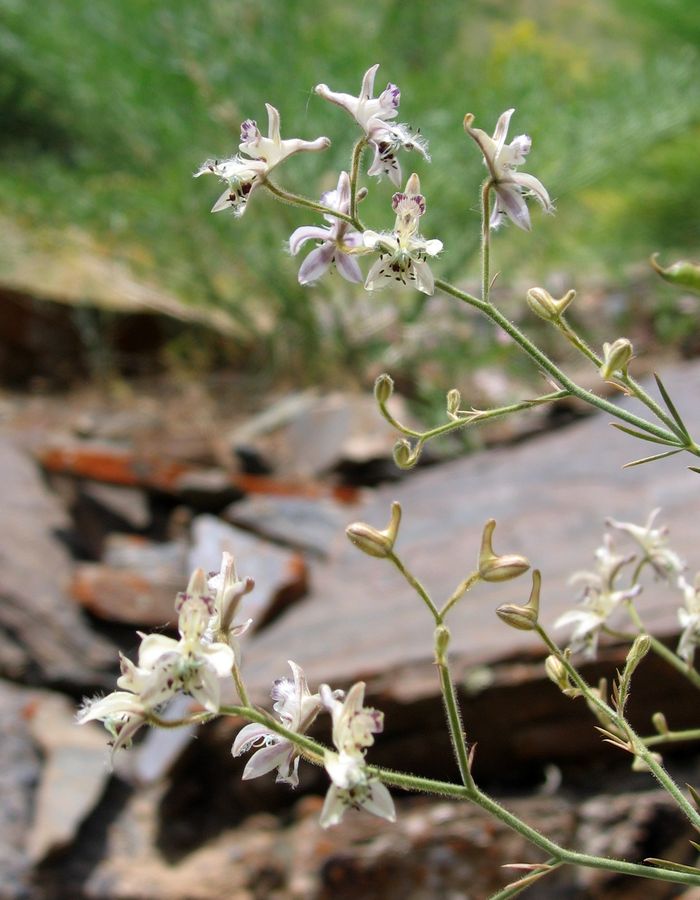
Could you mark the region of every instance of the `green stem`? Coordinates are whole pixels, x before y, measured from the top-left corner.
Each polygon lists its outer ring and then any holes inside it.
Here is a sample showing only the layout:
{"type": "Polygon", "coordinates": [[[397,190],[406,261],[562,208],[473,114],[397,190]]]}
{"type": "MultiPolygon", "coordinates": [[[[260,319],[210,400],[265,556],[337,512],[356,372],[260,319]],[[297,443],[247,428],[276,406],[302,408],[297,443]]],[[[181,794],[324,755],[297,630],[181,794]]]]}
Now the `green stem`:
{"type": "Polygon", "coordinates": [[[476,787],[470,768],[466,737],[464,732],[454,687],[450,674],[446,651],[444,647],[440,649],[436,646],[436,662],[439,672],[441,687],[446,710],[450,736],[463,784],[468,788],[475,791],[476,787]]]}
{"type": "Polygon", "coordinates": [[[480,580],[480,572],[477,570],[461,582],[450,597],[439,611],[439,621],[443,622],[446,614],[471,587],[480,580]]]}
{"type": "Polygon", "coordinates": [[[243,706],[247,707],[251,707],[250,701],[247,693],[238,662],[234,661],[232,668],[232,675],[239,698],[243,706]]]}
{"type": "Polygon", "coordinates": [[[305,735],[299,734],[286,728],[269,714],[249,706],[228,705],[220,707],[219,715],[241,717],[263,725],[296,745],[308,761],[318,765],[322,765],[327,748],[305,735]]]}
{"type": "Polygon", "coordinates": [[[271,193],[279,199],[292,205],[312,210],[347,222],[352,225],[357,224],[351,216],[299,195],[286,191],[267,179],[263,179],[260,183],[264,187],[271,193]]]}
{"type": "MultiPolygon", "coordinates": [[[[567,389],[572,395],[646,432],[654,435],[675,446],[681,446],[675,435],[653,424],[599,396],[578,386],[561,370],[511,322],[493,306],[457,288],[441,279],[436,279],[434,284],[437,288],[483,312],[488,318],[504,330],[521,348],[529,356],[563,388],[567,389]]],[[[700,457],[700,448],[683,446],[686,450],[700,457]]]]}
{"type": "Polygon", "coordinates": [[[421,583],[404,565],[398,556],[393,551],[388,554],[386,558],[390,560],[417,594],[418,594],[430,611],[436,623],[440,625],[440,615],[435,605],[429,595],[427,591],[421,583]]]}
{"type": "Polygon", "coordinates": [[[358,230],[364,231],[364,227],[357,216],[357,187],[361,160],[364,150],[367,146],[367,142],[365,138],[361,138],[355,145],[353,149],[351,164],[350,181],[350,204],[349,208],[350,218],[353,223],[358,230]]]}
{"type": "Polygon", "coordinates": [[[700,814],[687,799],[662,765],[657,761],[652,752],[648,750],[644,743],[632,728],[628,721],[590,689],[588,685],[558,646],[549,637],[540,624],[535,629],[549,650],[560,662],[573,682],[579,689],[590,705],[595,707],[603,716],[608,718],[628,739],[631,751],[642,760],[662,787],[674,800],[695,828],[700,831],[700,814]]]}
{"type": "Polygon", "coordinates": [[[598,370],[603,365],[603,361],[592,349],[570,326],[562,315],[555,323],[557,328],[567,341],[586,357],[598,370]]]}
{"type": "Polygon", "coordinates": [[[649,747],[670,743],[696,740],[700,740],[700,728],[695,729],[690,729],[683,731],[671,731],[641,739],[646,746],[649,747]]]}
{"type": "Polygon", "coordinates": [[[481,192],[481,208],[482,212],[481,235],[482,291],[482,301],[489,304],[490,286],[490,191],[493,183],[490,178],[484,182],[481,192]]]}

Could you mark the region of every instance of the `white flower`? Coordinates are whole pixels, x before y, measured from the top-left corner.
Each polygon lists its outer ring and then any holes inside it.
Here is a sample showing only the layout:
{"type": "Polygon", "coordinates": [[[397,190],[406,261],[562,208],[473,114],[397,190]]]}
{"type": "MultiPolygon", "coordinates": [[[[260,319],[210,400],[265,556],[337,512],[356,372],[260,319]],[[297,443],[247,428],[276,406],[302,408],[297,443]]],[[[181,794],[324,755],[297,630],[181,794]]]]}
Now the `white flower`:
{"type": "Polygon", "coordinates": [[[420,183],[415,172],[408,180],[405,191],[393,194],[392,205],[396,215],[394,232],[381,232],[365,231],[363,237],[366,248],[379,251],[379,257],[369,270],[364,286],[369,291],[380,289],[386,285],[387,280],[395,280],[405,285],[413,282],[418,290],[429,295],[434,292],[434,278],[425,257],[438,255],[444,245],[438,240],[425,240],[418,232],[418,223],[426,208],[425,199],[420,192],[420,183]]]}
{"type": "Polygon", "coordinates": [[[204,572],[199,568],[192,576],[186,592],[179,595],[176,605],[179,616],[180,641],[158,634],[143,636],[138,655],[138,666],[131,669],[128,679],[136,678],[140,698],[148,703],[165,690],[182,691],[190,695],[210,712],[218,712],[220,701],[220,678],[229,676],[235,659],[233,649],[227,644],[209,641],[205,636],[210,624],[214,610],[214,602],[208,591],[204,572]]]}
{"type": "MultiPolygon", "coordinates": [[[[299,752],[292,742],[261,724],[251,723],[240,730],[231,749],[233,756],[237,757],[254,747],[258,748],[248,761],[242,776],[244,780],[259,777],[277,768],[278,773],[275,781],[289,783],[293,788],[298,785],[299,752]]],[[[310,694],[303,670],[290,659],[289,663],[294,679],[284,678],[275,681],[271,694],[274,701],[273,708],[286,728],[299,734],[306,732],[323,706],[318,693],[310,694]]]]}
{"type": "Polygon", "coordinates": [[[607,524],[611,527],[629,534],[643,551],[644,555],[643,560],[649,563],[660,577],[670,581],[673,576],[679,575],[686,569],[686,565],[676,552],[670,549],[667,545],[668,528],[664,526],[660,528],[654,528],[653,523],[661,509],[657,508],[651,512],[644,527],[608,518],[607,524]]]}
{"type": "MultiPolygon", "coordinates": [[[[360,268],[355,258],[347,250],[362,246],[362,237],[348,222],[324,213],[324,218],[331,223],[330,227],[305,226],[296,229],[289,238],[289,251],[295,256],[306,241],[311,240],[322,242],[310,252],[299,269],[298,278],[300,284],[307,284],[317,281],[329,268],[333,262],[341,276],[350,282],[359,283],[363,278],[360,268]]],[[[330,208],[348,214],[350,205],[350,180],[347,172],[341,172],[336,189],[322,195],[321,203],[330,208]]]]}
{"type": "Polygon", "coordinates": [[[688,665],[692,667],[696,648],[700,643],[700,572],[696,577],[693,585],[689,584],[681,575],[678,579],[678,587],[682,590],[685,600],[685,607],[678,610],[679,621],[683,629],[677,650],[678,656],[685,660],[688,665]]]}
{"type": "Polygon", "coordinates": [[[564,613],[555,623],[554,628],[573,626],[569,642],[572,652],[584,651],[587,658],[595,658],[599,633],[621,602],[635,597],[642,589],[638,584],[626,589],[616,589],[615,583],[623,567],[633,560],[633,556],[624,557],[614,553],[611,538],[606,533],[603,544],[595,553],[597,565],[595,572],[585,571],[576,573],[570,578],[570,583],[583,583],[584,590],[580,607],[564,613]]]}
{"type": "Polygon", "coordinates": [[[128,691],[115,691],[104,697],[84,701],[83,705],[76,717],[76,723],[81,724],[94,720],[101,721],[111,736],[112,756],[121,748],[128,748],[131,744],[132,739],[141,726],[147,721],[148,713],[150,708],[135,694],[128,691]]]}
{"type": "Polygon", "coordinates": [[[412,132],[406,125],[389,122],[397,116],[400,99],[400,89],[390,82],[378,98],[373,98],[375,76],[380,64],[375,64],[367,70],[364,76],[359,96],[332,91],[326,84],[318,84],[314,90],[318,95],[343,108],[351,115],[365,132],[367,142],[374,150],[374,158],[368,170],[368,175],[379,175],[386,174],[397,187],[401,184],[401,170],[396,155],[397,149],[417,150],[424,158],[429,159],[425,141],[420,135],[412,132]]]}
{"type": "Polygon", "coordinates": [[[239,579],[236,569],[234,557],[231,553],[224,551],[219,573],[211,575],[207,582],[208,590],[214,593],[214,607],[207,633],[214,641],[222,640],[230,645],[238,658],[238,638],[246,632],[252,623],[251,618],[240,624],[234,626],[233,621],[237,609],[243,596],[253,590],[255,583],[253,578],[249,577],[239,579]]]}
{"type": "Polygon", "coordinates": [[[312,141],[297,139],[282,140],[280,134],[280,119],[278,109],[265,103],[268,115],[268,137],[262,136],[254,120],[248,119],[242,123],[239,150],[239,154],[224,160],[210,159],[204,162],[194,175],[214,174],[227,183],[227,187],[210,211],[216,212],[230,208],[236,217],[240,217],[245,211],[247,202],[251,194],[264,180],[270,171],[289,156],[301,151],[316,151],[325,149],[331,144],[328,138],[320,137],[312,141]]]}
{"type": "Polygon", "coordinates": [[[320,686],[320,695],[324,705],[330,710],[332,717],[332,740],[338,752],[326,751],[324,765],[331,779],[331,784],[326,796],[319,824],[324,828],[339,823],[348,808],[363,809],[393,822],[395,818],[394,803],[386,786],[369,774],[364,759],[365,750],[375,742],[373,735],[383,730],[383,713],[363,706],[365,685],[360,681],[352,687],[343,702],[325,685],[320,686]]]}
{"type": "Polygon", "coordinates": [[[466,131],[477,144],[483,154],[496,195],[496,200],[491,214],[490,227],[496,229],[502,222],[504,217],[509,217],[520,229],[531,230],[530,216],[524,196],[533,195],[547,213],[552,213],[554,209],[547,191],[541,182],[534,176],[516,171],[516,167],[524,163],[531,146],[531,139],[526,135],[516,136],[509,145],[505,143],[510,120],[515,109],[509,109],[500,116],[492,138],[481,129],[472,127],[473,115],[469,114],[465,116],[464,125],[466,131]]]}

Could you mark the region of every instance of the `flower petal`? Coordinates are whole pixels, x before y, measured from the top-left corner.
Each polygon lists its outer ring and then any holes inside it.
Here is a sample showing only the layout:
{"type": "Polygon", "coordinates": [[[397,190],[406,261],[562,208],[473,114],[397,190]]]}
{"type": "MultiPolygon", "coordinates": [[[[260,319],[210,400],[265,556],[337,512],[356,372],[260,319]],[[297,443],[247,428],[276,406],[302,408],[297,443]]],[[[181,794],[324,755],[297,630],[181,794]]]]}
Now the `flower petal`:
{"type": "Polygon", "coordinates": [[[501,209],[515,225],[524,230],[529,231],[531,227],[529,211],[519,188],[516,184],[508,182],[499,182],[495,187],[499,203],[501,209]]]}
{"type": "Polygon", "coordinates": [[[303,226],[296,229],[290,236],[288,243],[289,250],[292,255],[297,255],[303,244],[309,240],[327,241],[330,229],[318,226],[303,226]]]}
{"type": "Polygon", "coordinates": [[[513,108],[505,111],[499,118],[492,139],[495,144],[495,155],[497,156],[503,148],[507,134],[511,117],[516,110],[513,108]]]}
{"type": "Polygon", "coordinates": [[[416,288],[420,291],[428,295],[434,294],[434,277],[430,268],[426,261],[416,260],[413,263],[413,270],[415,277],[416,288]]]}
{"type": "Polygon", "coordinates": [[[370,782],[368,796],[362,801],[362,805],[368,812],[392,822],[396,822],[396,815],[394,803],[390,793],[386,786],[382,782],[376,781],[370,782]]]}
{"type": "Polygon", "coordinates": [[[340,251],[336,250],[334,259],[337,270],[344,279],[352,283],[361,283],[363,280],[363,274],[357,261],[354,257],[340,251]]]}
{"type": "Polygon", "coordinates": [[[309,284],[318,280],[328,269],[335,253],[335,247],[333,243],[327,242],[310,252],[300,267],[298,274],[298,280],[300,284],[309,284]]]}
{"type": "Polygon", "coordinates": [[[535,177],[526,173],[518,173],[513,174],[513,180],[524,189],[533,195],[546,211],[550,213],[555,211],[547,191],[543,184],[535,177]]]}

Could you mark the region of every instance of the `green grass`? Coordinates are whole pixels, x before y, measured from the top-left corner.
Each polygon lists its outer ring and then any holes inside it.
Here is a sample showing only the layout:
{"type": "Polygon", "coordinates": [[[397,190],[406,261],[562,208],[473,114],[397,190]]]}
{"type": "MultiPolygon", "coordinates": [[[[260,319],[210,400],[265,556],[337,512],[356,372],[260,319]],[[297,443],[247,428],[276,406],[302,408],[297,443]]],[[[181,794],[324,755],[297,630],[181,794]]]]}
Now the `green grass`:
{"type": "MultiPolygon", "coordinates": [[[[213,179],[192,180],[191,174],[205,157],[233,153],[242,118],[265,120],[265,100],[281,109],[283,135],[333,138],[331,151],[290,159],[277,174],[285,186],[315,195],[333,185],[356,135],[349,117],[312,94],[317,81],[355,93],[366,66],[381,61],[378,85],[395,80],[402,88],[401,120],[421,128],[431,143],[432,164],[404,156],[404,171],[416,165],[429,205],[423,232],[443,239],[446,251],[435,267],[448,279],[478,279],[478,186],[484,170],[460,123],[467,110],[489,131],[504,108],[516,106],[513,135],[525,130],[534,139],[527,169],[542,179],[557,202],[558,214],[549,220],[535,211],[533,235],[506,229],[495,237],[494,260],[506,283],[544,283],[554,271],[578,285],[593,274],[614,279],[658,249],[667,258],[700,252],[700,91],[700,12],[696,0],[619,0],[615,2],[446,0],[429,12],[426,4],[383,0],[313,4],[299,0],[63,0],[0,0],[0,112],[4,126],[0,140],[0,212],[42,248],[86,234],[96,252],[122,260],[139,278],[162,287],[189,304],[225,309],[236,326],[242,354],[310,380],[382,362],[390,336],[380,330],[367,335],[349,309],[362,293],[332,279],[312,291],[296,285],[297,261],[283,254],[283,242],[294,227],[314,220],[300,211],[281,207],[258,193],[243,220],[207,212],[220,189],[213,179]]],[[[363,215],[376,228],[390,227],[391,184],[372,185],[363,215]]],[[[400,321],[420,318],[423,299],[397,295],[400,321]]]]}

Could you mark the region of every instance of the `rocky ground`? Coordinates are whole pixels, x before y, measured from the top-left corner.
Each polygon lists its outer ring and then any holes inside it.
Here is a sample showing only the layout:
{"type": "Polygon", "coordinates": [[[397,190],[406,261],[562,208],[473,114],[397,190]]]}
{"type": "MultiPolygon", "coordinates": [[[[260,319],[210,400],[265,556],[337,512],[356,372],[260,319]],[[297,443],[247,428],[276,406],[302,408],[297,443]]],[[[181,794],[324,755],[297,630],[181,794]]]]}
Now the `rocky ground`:
{"type": "MultiPolygon", "coordinates": [[[[194,565],[217,570],[222,549],[236,553],[240,575],[253,575],[257,588],[245,601],[256,628],[244,646],[244,669],[254,700],[266,704],[272,679],[286,673],[288,658],[302,664],[311,683],[367,681],[369,701],[386,712],[385,732],[371,752],[373,761],[434,777],[455,777],[431,655],[432,629],[424,610],[394,571],[356,551],[342,535],[345,524],[359,518],[383,528],[394,498],[404,505],[399,552],[437,597],[447,596],[474,564],[484,520],[497,518],[496,548],[526,554],[543,573],[543,619],[548,625],[576,600],[566,580],[573,571],[590,566],[607,515],[640,522],[659,505],[681,555],[700,568],[696,536],[698,478],[675,458],[622,472],[620,465],[645,451],[597,415],[522,440],[532,425],[516,425],[506,446],[414,471],[400,480],[389,458],[394,436],[365,396],[308,392],[280,398],[261,415],[252,410],[245,387],[220,381],[149,388],[122,383],[106,393],[90,387],[64,395],[5,394],[1,403],[0,462],[5,479],[0,520],[0,704],[5,724],[0,750],[3,802],[0,808],[0,898],[103,898],[111,900],[215,898],[467,898],[481,900],[511,880],[505,863],[539,861],[537,852],[477,810],[429,798],[398,797],[397,826],[358,813],[326,833],[317,826],[325,779],[307,768],[297,793],[275,786],[271,779],[241,782],[242,763],[228,752],[239,722],[219,721],[192,733],[153,732],[110,774],[102,730],[72,724],[80,697],[112,689],[118,650],[134,651],[136,630],[173,627],[172,600],[194,565]]],[[[498,604],[526,600],[518,582],[480,587],[455,610],[452,629],[455,664],[466,728],[477,744],[476,778],[551,838],[581,849],[637,860],[654,855],[693,864],[692,833],[665,796],[597,736],[585,708],[561,697],[544,676],[541,650],[531,635],[506,628],[492,612],[498,604]]],[[[673,728],[695,726],[697,701],[684,681],[648,658],[638,672],[633,717],[648,732],[650,714],[662,708],[673,728]]],[[[635,898],[641,886],[605,874],[564,870],[527,893],[531,898],[635,898]]],[[[686,364],[664,373],[667,386],[697,434],[700,429],[700,365],[686,364]]],[[[639,605],[656,634],[674,641],[678,630],[675,600],[652,584],[639,605]]],[[[679,780],[699,784],[699,761],[691,747],[681,747],[667,759],[679,780]]],[[[591,678],[613,673],[625,650],[610,644],[586,671],[591,678]]],[[[642,889],[648,898],[700,895],[648,882],[642,889]]]]}

